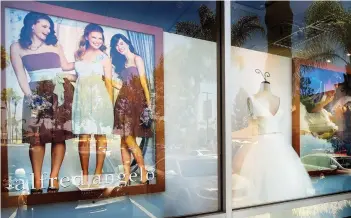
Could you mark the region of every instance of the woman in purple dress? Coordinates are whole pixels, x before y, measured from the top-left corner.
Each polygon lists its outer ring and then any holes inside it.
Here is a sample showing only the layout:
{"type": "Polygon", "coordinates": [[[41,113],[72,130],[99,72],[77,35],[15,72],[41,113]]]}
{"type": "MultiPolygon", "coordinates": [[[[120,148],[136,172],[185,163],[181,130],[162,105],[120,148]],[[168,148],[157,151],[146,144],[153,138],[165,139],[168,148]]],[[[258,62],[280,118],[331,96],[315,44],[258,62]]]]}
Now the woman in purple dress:
{"type": "Polygon", "coordinates": [[[142,153],[136,141],[136,137],[152,137],[152,131],[150,127],[149,128],[141,125],[140,116],[146,107],[150,107],[150,95],[147,83],[143,59],[135,53],[135,49],[129,40],[121,34],[116,34],[111,39],[111,49],[110,53],[114,67],[115,65],[115,72],[118,72],[122,81],[122,87],[119,92],[115,105],[114,114],[115,119],[114,124],[114,133],[120,135],[121,135],[121,153],[124,170],[126,184],[129,184],[131,157],[131,153],[132,153],[141,171],[140,179],[142,184],[147,183],[147,173],[145,169],[144,161],[142,153]]]}
{"type": "Polygon", "coordinates": [[[75,80],[75,75],[61,73],[64,71],[74,70],[74,63],[68,63],[55,35],[54,27],[54,23],[48,15],[34,12],[30,12],[25,16],[22,27],[19,40],[11,45],[10,50],[11,62],[17,78],[20,87],[24,93],[23,112],[23,142],[30,144],[29,155],[34,176],[32,194],[42,193],[41,181],[42,169],[46,143],[51,143],[51,165],[50,180],[48,192],[57,192],[59,188],[59,173],[64,157],[66,148],[65,144],[65,140],[73,138],[71,127],[71,112],[74,88],[70,82],[75,80]],[[37,96],[49,105],[45,109],[37,110],[33,108],[31,103],[36,99],[32,96],[37,96]],[[27,79],[26,70],[30,80],[27,79]]]}

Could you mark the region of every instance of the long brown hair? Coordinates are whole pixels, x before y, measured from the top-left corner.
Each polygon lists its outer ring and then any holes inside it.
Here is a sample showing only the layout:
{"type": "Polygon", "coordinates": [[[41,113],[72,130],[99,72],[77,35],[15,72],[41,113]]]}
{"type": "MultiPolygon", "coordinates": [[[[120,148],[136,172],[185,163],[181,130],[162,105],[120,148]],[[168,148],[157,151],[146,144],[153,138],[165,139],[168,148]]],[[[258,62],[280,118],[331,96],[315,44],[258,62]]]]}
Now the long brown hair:
{"type": "Polygon", "coordinates": [[[129,46],[129,50],[134,54],[138,55],[136,52],[134,47],[128,38],[127,38],[122,34],[116,34],[111,38],[110,45],[111,47],[110,52],[110,56],[112,60],[112,63],[115,67],[115,72],[119,73],[125,68],[126,58],[125,56],[121,54],[117,51],[116,46],[120,39],[121,39],[129,46]]]}
{"type": "Polygon", "coordinates": [[[24,49],[28,49],[32,44],[32,39],[31,39],[33,32],[32,26],[36,24],[42,19],[48,21],[50,24],[50,31],[45,40],[44,43],[48,45],[56,45],[58,40],[55,34],[54,25],[53,21],[52,20],[48,15],[40,13],[34,12],[29,12],[25,17],[23,21],[24,26],[22,27],[19,40],[18,39],[20,46],[24,49]]]}
{"type": "Polygon", "coordinates": [[[102,34],[103,43],[99,49],[103,52],[105,53],[106,47],[104,44],[105,43],[104,32],[101,26],[96,24],[90,23],[85,27],[83,36],[82,36],[80,41],[79,44],[79,48],[75,53],[75,59],[77,60],[81,60],[82,56],[85,54],[86,50],[89,46],[89,42],[88,41],[86,38],[88,37],[91,32],[98,32],[102,34]]]}

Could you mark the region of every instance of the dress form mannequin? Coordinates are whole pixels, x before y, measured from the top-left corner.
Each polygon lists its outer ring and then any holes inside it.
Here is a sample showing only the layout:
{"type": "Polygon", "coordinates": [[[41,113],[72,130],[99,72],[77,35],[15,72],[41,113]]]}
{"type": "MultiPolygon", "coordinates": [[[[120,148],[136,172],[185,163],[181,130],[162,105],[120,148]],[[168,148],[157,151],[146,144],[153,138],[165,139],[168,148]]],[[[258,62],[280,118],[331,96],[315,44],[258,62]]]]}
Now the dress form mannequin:
{"type": "Polygon", "coordinates": [[[280,98],[271,93],[270,83],[268,81],[264,81],[261,83],[260,90],[254,95],[255,101],[261,102],[260,103],[261,105],[266,107],[267,108],[268,108],[272,115],[275,115],[277,112],[280,106],[280,98]]]}
{"type": "Polygon", "coordinates": [[[280,108],[280,98],[272,93],[271,90],[270,82],[269,82],[265,79],[271,75],[267,72],[264,75],[261,71],[257,70],[256,71],[257,73],[261,73],[265,81],[261,82],[259,91],[255,94],[247,99],[247,103],[250,114],[251,114],[251,119],[249,121],[249,126],[251,126],[253,136],[260,134],[260,129],[264,128],[265,123],[258,120],[256,118],[260,119],[260,113],[256,113],[253,108],[253,104],[259,104],[261,109],[268,112],[266,115],[274,117],[278,112],[280,108]],[[254,114],[258,115],[256,116],[252,116],[254,114]]]}
{"type": "MultiPolygon", "coordinates": [[[[240,193],[233,192],[233,198],[235,201],[234,207],[242,207],[289,200],[308,197],[314,194],[315,192],[308,174],[305,169],[299,157],[291,145],[286,139],[286,135],[282,132],[282,128],[285,124],[284,119],[288,116],[284,116],[284,112],[280,106],[280,98],[271,93],[270,84],[266,79],[260,85],[259,91],[248,99],[248,105],[251,119],[250,119],[254,132],[254,141],[245,151],[240,160],[240,169],[237,170],[239,176],[245,179],[248,188],[244,199],[240,193]]],[[[238,182],[233,179],[233,183],[238,182]]]]}

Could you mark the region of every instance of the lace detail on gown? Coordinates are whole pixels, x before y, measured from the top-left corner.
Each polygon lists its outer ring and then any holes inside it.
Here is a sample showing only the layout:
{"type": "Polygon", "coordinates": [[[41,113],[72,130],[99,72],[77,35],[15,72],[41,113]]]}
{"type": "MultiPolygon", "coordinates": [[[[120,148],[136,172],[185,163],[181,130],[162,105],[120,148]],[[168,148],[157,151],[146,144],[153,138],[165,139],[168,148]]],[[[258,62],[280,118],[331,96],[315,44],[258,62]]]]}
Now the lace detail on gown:
{"type": "Polygon", "coordinates": [[[76,134],[112,134],[113,124],[113,106],[108,93],[104,82],[102,78],[104,74],[103,66],[101,62],[104,58],[104,55],[97,57],[96,61],[91,62],[87,61],[82,61],[76,62],[75,67],[78,77],[74,94],[73,105],[73,114],[72,118],[73,122],[73,132],[76,134]]]}

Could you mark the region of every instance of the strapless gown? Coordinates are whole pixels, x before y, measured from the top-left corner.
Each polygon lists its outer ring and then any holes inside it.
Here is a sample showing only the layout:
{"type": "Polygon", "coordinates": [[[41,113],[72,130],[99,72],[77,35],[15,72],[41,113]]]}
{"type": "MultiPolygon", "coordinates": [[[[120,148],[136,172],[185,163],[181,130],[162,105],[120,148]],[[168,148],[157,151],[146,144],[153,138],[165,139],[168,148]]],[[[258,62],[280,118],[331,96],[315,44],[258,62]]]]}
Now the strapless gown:
{"type": "MultiPolygon", "coordinates": [[[[277,113],[273,115],[267,108],[263,106],[253,98],[250,98],[252,105],[252,118],[257,120],[258,126],[258,134],[253,143],[245,154],[240,170],[235,173],[245,180],[247,189],[244,197],[242,193],[233,193],[233,207],[240,207],[264,204],[308,197],[315,193],[312,183],[308,174],[301,162],[299,157],[291,145],[287,144],[285,137],[280,130],[281,123],[283,115],[283,111],[279,108],[277,113]]],[[[235,185],[236,181],[234,179],[233,184],[235,185]]]]}
{"type": "Polygon", "coordinates": [[[104,72],[102,63],[102,59],[94,62],[80,61],[75,63],[75,67],[78,77],[74,94],[73,103],[73,114],[72,118],[74,134],[111,134],[113,127],[113,106],[106,88],[103,78],[104,72]]]}
{"type": "Polygon", "coordinates": [[[45,53],[32,54],[26,55],[22,57],[23,64],[29,75],[30,79],[29,85],[33,94],[36,94],[44,98],[53,105],[52,107],[40,112],[37,117],[32,117],[32,109],[26,104],[27,99],[24,97],[22,119],[22,139],[23,143],[37,144],[54,143],[61,143],[74,137],[72,133],[72,125],[71,121],[72,115],[72,104],[74,88],[68,79],[62,79],[58,80],[58,75],[63,73],[61,66],[59,54],[52,52],[43,52],[45,53]],[[61,95],[55,91],[58,86],[62,86],[61,95]]]}
{"type": "Polygon", "coordinates": [[[152,137],[153,133],[151,128],[146,128],[140,125],[140,116],[146,106],[147,106],[145,94],[141,84],[139,73],[137,67],[133,66],[124,69],[121,73],[121,77],[123,84],[116,101],[114,109],[114,133],[123,136],[146,137],[152,137]]]}

